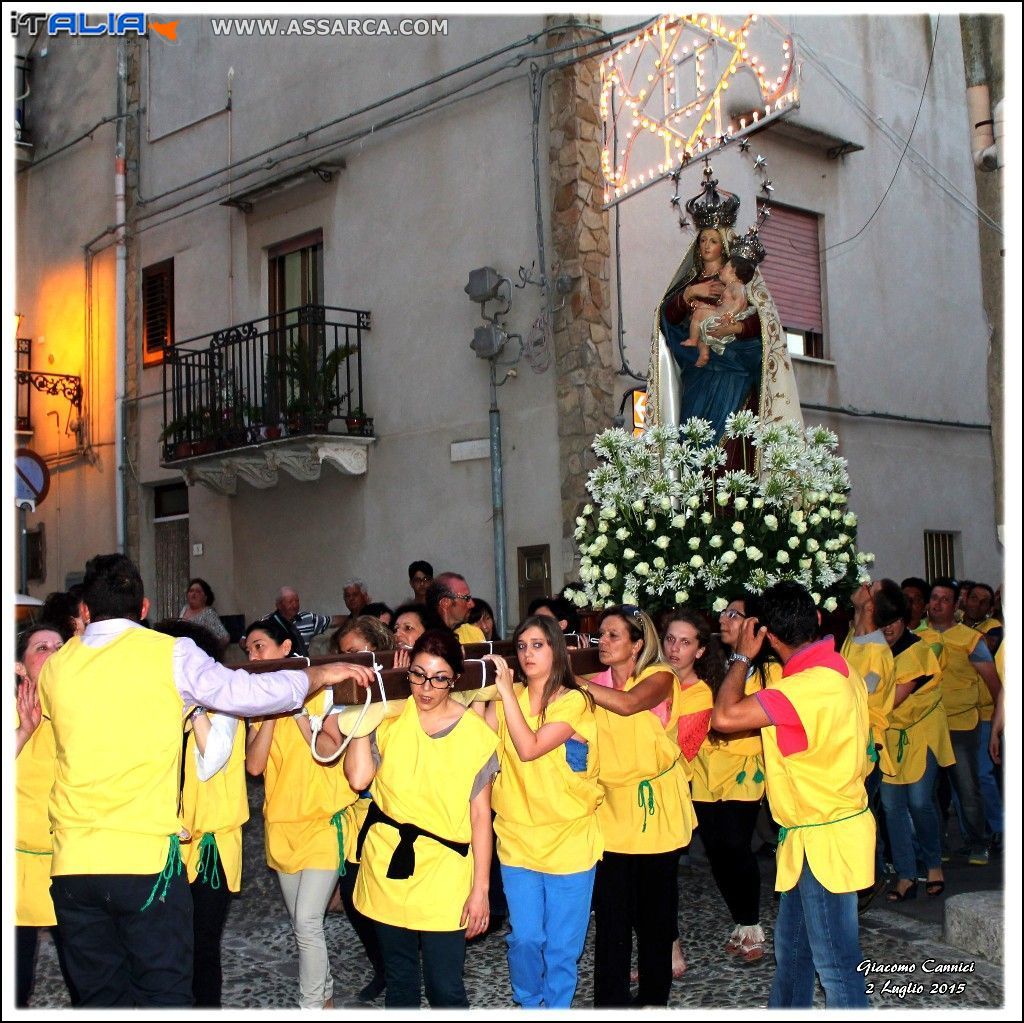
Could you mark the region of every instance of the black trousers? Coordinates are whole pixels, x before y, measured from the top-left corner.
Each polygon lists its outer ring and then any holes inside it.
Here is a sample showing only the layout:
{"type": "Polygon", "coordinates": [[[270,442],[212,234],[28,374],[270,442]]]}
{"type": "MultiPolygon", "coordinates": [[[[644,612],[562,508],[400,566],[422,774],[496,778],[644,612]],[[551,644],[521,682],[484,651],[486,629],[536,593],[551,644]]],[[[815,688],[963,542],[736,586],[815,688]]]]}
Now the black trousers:
{"type": "Polygon", "coordinates": [[[185,871],[174,876],[163,899],[158,897],[142,911],[160,875],[65,875],[52,878],[51,892],[68,970],[83,1007],[191,1007],[193,968],[193,906],[185,871]]]}
{"type": "Polygon", "coordinates": [[[35,968],[39,937],[42,931],[49,930],[54,943],[60,970],[69,992],[71,1005],[76,1007],[79,1003],[77,993],[67,973],[63,947],[57,927],[16,926],[16,947],[15,951],[16,971],[15,1008],[28,1008],[34,984],[35,968]]]}
{"type": "Polygon", "coordinates": [[[656,854],[627,854],[607,852],[598,864],[594,900],[596,919],[594,977],[594,1007],[666,1006],[671,986],[671,945],[678,932],[678,865],[680,849],[656,854]],[[635,1000],[630,997],[630,975],[632,935],[635,931],[637,938],[639,985],[635,1000]]]}
{"type": "Polygon", "coordinates": [[[377,933],[385,964],[386,980],[385,1008],[406,1008],[419,1009],[421,986],[420,955],[422,951],[422,975],[430,1008],[469,1008],[463,978],[466,944],[464,930],[444,932],[413,931],[376,922],[377,933]]]}
{"type": "Polygon", "coordinates": [[[219,886],[215,888],[199,879],[189,885],[193,908],[194,965],[192,987],[194,1005],[198,1008],[221,1008],[222,979],[221,942],[233,894],[229,890],[221,861],[218,856],[216,867],[219,886]]]}
{"type": "Polygon", "coordinates": [[[750,847],[760,805],[759,801],[727,800],[714,802],[693,802],[699,825],[696,833],[700,836],[709,860],[713,876],[735,924],[749,926],[759,923],[760,875],[757,859],[750,847]]]}
{"type": "Polygon", "coordinates": [[[383,980],[385,971],[383,958],[380,948],[375,921],[367,917],[356,908],[353,898],[355,886],[358,875],[359,865],[346,860],[346,874],[340,878],[340,893],[345,912],[362,945],[373,970],[374,976],[383,980]]]}

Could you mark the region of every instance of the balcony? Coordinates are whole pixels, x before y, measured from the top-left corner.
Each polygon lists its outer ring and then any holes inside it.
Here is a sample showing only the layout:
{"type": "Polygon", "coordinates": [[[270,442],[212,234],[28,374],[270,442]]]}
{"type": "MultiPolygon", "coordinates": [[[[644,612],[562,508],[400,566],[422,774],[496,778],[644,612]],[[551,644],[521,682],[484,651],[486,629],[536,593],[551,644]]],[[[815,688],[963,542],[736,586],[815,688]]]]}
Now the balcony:
{"type": "Polygon", "coordinates": [[[366,450],[373,438],[373,423],[362,411],[362,343],[371,323],[370,312],[331,307],[307,305],[193,338],[164,348],[162,464],[182,471],[188,483],[201,482],[222,493],[234,493],[238,478],[258,487],[274,486],[279,468],[303,480],[319,478],[320,466],[325,461],[346,473],[366,472],[366,450]]]}

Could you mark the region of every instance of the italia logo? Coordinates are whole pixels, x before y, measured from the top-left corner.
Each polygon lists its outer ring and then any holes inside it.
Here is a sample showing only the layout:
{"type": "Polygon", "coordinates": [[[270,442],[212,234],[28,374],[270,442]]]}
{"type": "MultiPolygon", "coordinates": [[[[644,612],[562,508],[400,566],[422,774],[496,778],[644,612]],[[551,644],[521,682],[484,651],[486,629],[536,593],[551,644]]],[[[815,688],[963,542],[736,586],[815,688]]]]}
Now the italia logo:
{"type": "Polygon", "coordinates": [[[168,42],[177,43],[178,20],[161,22],[150,19],[142,12],[109,13],[105,15],[94,15],[81,12],[57,12],[49,15],[37,13],[20,13],[15,11],[10,14],[12,35],[17,36],[23,30],[30,36],[35,37],[44,28],[48,36],[125,36],[129,35],[146,36],[148,28],[168,42]]]}

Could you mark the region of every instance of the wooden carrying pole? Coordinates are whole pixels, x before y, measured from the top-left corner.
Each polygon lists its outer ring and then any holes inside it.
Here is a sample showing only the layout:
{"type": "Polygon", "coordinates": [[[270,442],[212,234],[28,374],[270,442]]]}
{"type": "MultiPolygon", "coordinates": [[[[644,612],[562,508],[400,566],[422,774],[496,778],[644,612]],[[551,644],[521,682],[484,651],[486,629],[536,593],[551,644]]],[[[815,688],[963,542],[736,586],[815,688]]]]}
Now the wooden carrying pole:
{"type": "MultiPolygon", "coordinates": [[[[392,668],[395,651],[318,656],[311,658],[288,658],[279,660],[250,662],[240,667],[254,674],[317,665],[337,663],[359,664],[370,667],[379,665],[384,694],[388,700],[407,699],[410,694],[406,668],[392,668]]],[[[510,665],[514,666],[516,655],[511,641],[471,644],[463,647],[465,662],[463,672],[452,689],[461,692],[484,688],[495,683],[495,668],[493,664],[480,659],[489,653],[503,656],[510,665]]],[[[568,648],[574,673],[581,676],[602,671],[596,647],[568,648]]],[[[351,680],[333,686],[333,701],[336,706],[365,704],[366,690],[351,680]]],[[[380,688],[375,682],[371,687],[371,702],[379,702],[381,698],[380,688]]]]}

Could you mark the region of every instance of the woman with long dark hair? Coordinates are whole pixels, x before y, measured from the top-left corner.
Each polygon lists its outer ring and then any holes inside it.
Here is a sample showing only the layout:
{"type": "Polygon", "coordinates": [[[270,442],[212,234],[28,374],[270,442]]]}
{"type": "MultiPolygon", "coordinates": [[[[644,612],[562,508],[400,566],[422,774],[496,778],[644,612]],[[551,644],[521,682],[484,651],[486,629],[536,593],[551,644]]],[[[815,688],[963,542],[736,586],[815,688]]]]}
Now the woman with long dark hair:
{"type": "Polygon", "coordinates": [[[593,700],[575,679],[562,631],[554,618],[537,615],[523,620],[512,637],[518,654],[514,672],[502,657],[490,657],[496,666],[499,701],[486,706],[485,719],[498,731],[500,769],[493,791],[498,854],[511,925],[507,948],[510,978],[515,1002],[522,1007],[570,1008],[577,985],[577,963],[584,947],[597,862],[604,846],[595,812],[604,795],[598,782],[597,730],[593,700]]]}

